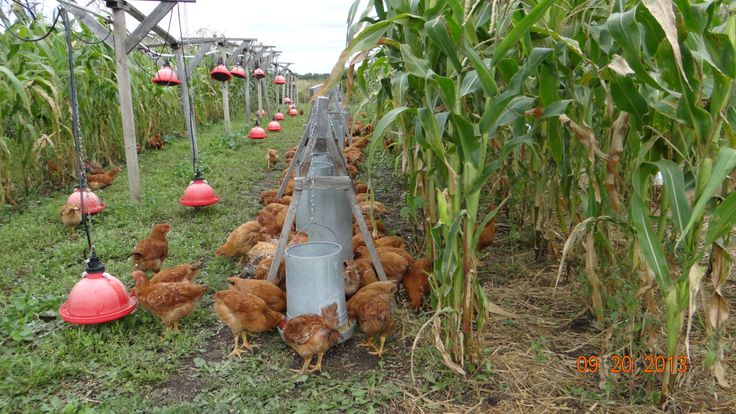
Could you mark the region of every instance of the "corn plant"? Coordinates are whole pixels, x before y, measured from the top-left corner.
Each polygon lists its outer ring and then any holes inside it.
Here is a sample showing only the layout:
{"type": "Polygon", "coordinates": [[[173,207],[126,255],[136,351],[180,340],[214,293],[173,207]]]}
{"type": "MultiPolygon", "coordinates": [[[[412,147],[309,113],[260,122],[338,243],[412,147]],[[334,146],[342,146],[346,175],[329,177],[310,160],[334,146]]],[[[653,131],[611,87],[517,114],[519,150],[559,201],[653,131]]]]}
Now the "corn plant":
{"type": "MultiPolygon", "coordinates": [[[[347,68],[347,88],[356,88],[378,108],[373,146],[387,132],[397,138],[402,166],[407,174],[407,208],[423,219],[426,253],[435,259],[432,295],[443,330],[438,346],[449,366],[460,373],[478,356],[474,334],[482,328],[488,300],[477,282],[475,247],[480,229],[497,211],[480,205],[482,188],[497,190],[496,201],[508,199],[517,222],[531,222],[529,235],[539,259],[554,247],[558,234],[566,238],[560,270],[579,240],[584,247],[585,277],[590,287],[590,303],[600,327],[620,334],[613,306],[627,301],[625,294],[645,305],[643,311],[627,304],[642,332],[651,332],[658,307],[664,308],[666,335],[665,354],[674,358],[686,342],[680,336],[686,315],[690,321],[697,309],[695,295],[702,290],[706,272],[711,274],[714,292],[705,306],[713,346],[706,361],[721,384],[725,385],[718,338],[727,319],[728,307],[721,294],[730,263],[725,247],[736,219],[735,198],[728,193],[728,176],[736,165],[736,103],[733,83],[736,42],[734,5],[721,1],[615,0],[551,2],[553,1],[492,1],[374,2],[359,16],[356,1],[350,13],[349,42],[333,72],[331,82],[338,81],[347,68]],[[650,183],[661,175],[663,191],[650,183]],[[618,276],[615,272],[642,277],[618,276]],[[707,255],[711,265],[703,267],[707,255]]],[[[635,344],[629,353],[656,352],[658,348],[647,348],[656,337],[630,335],[612,341],[635,344]]],[[[661,377],[665,396],[672,388],[671,374],[661,377]]],[[[614,348],[604,342],[602,354],[614,348]]]]}

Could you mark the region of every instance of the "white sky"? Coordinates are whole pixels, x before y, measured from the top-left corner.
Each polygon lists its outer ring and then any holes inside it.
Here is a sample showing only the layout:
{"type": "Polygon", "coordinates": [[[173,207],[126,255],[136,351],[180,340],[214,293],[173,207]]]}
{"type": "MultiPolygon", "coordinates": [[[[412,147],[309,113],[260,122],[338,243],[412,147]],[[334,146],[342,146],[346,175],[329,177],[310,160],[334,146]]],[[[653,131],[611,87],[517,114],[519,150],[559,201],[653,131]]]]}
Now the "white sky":
{"type": "MultiPolygon", "coordinates": [[[[279,57],[279,62],[294,62],[290,69],[297,73],[329,73],[336,62],[345,45],[348,11],[354,0],[277,0],[254,1],[250,0],[198,0],[194,3],[181,3],[182,25],[186,36],[196,36],[199,29],[205,29],[232,37],[256,38],[264,44],[275,45],[276,49],[283,52],[279,57]]],[[[154,1],[131,1],[130,3],[145,13],[149,12],[159,3],[154,1]]],[[[169,32],[178,37],[179,32],[176,14],[174,14],[169,32]]],[[[158,24],[166,30],[169,23],[169,15],[158,24]]],[[[128,16],[128,20],[136,21],[128,16]]],[[[359,13],[363,10],[361,5],[359,13]]]]}

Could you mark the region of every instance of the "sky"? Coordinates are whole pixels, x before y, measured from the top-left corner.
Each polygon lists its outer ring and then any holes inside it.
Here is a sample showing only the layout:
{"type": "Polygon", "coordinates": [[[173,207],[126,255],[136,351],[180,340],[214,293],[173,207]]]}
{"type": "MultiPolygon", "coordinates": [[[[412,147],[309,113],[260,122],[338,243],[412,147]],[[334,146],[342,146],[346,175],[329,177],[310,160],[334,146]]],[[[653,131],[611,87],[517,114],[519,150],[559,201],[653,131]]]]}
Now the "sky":
{"type": "MultiPolygon", "coordinates": [[[[198,0],[194,3],[181,3],[182,25],[186,36],[197,36],[198,29],[205,29],[232,37],[255,38],[264,44],[273,45],[283,52],[279,57],[279,62],[292,62],[290,69],[296,73],[330,73],[345,45],[347,28],[347,15],[354,0],[274,0],[198,0]]],[[[145,13],[150,12],[159,3],[154,1],[130,1],[130,3],[145,13]]],[[[176,14],[174,15],[169,32],[178,37],[179,32],[176,14]]],[[[165,29],[169,26],[169,15],[158,24],[165,29]]],[[[131,30],[136,25],[128,23],[131,30]]],[[[358,11],[364,10],[362,4],[358,11]]]]}

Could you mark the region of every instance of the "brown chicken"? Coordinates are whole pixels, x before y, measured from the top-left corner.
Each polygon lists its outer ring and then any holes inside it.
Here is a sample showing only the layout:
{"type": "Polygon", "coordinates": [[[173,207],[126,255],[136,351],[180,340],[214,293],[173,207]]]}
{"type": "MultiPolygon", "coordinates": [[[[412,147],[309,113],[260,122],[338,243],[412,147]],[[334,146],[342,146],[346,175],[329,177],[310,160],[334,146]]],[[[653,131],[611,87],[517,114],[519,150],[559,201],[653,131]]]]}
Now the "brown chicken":
{"type": "Polygon", "coordinates": [[[355,183],[354,187],[356,195],[357,194],[366,193],[368,190],[368,188],[366,184],[362,183],[355,183]]]}
{"type": "Polygon", "coordinates": [[[85,172],[88,174],[104,174],[105,172],[104,170],[98,162],[93,160],[84,160],[84,164],[85,172]]]}
{"type": "MultiPolygon", "coordinates": [[[[366,223],[367,227],[370,232],[373,232],[375,226],[376,231],[382,235],[385,233],[385,226],[382,221],[374,217],[373,221],[368,217],[364,215],[364,220],[366,223]]],[[[353,224],[353,234],[357,234],[361,232],[360,231],[358,223],[354,221],[353,224]]],[[[378,237],[375,233],[373,237],[378,237]]]]}
{"type": "Polygon", "coordinates": [[[368,137],[361,137],[357,139],[354,139],[350,147],[364,149],[369,145],[370,141],[368,137]]]}
{"type": "Polygon", "coordinates": [[[359,173],[358,169],[355,165],[351,164],[348,164],[347,167],[347,172],[350,177],[354,179],[359,173]]]}
{"type": "Polygon", "coordinates": [[[281,233],[288,211],[288,207],[286,205],[275,203],[270,203],[258,212],[257,219],[258,223],[263,227],[263,232],[272,236],[278,237],[281,233]]]}
{"type": "Polygon", "coordinates": [[[375,218],[379,218],[384,216],[388,211],[386,207],[380,202],[376,201],[372,201],[364,201],[358,204],[362,214],[369,216],[371,215],[375,218]]]}
{"type": "Polygon", "coordinates": [[[368,353],[381,357],[384,352],[384,347],[386,338],[393,325],[393,318],[391,314],[392,303],[396,289],[396,283],[389,281],[380,281],[368,285],[362,288],[351,298],[347,302],[347,311],[350,318],[358,320],[362,331],[367,335],[368,341],[359,346],[372,347],[374,351],[368,353]],[[377,335],[380,337],[380,343],[377,349],[373,343],[373,337],[377,335]]]}
{"type": "MultiPolygon", "coordinates": [[[[373,240],[373,242],[375,247],[395,247],[405,249],[407,242],[398,236],[384,236],[373,240]]],[[[352,245],[353,243],[353,250],[357,255],[357,249],[362,246],[365,246],[365,241],[361,233],[353,235],[352,245]]]]}
{"type": "Polygon", "coordinates": [[[358,258],[360,259],[346,261],[352,268],[356,269],[360,278],[359,289],[371,283],[375,282],[379,280],[371,262],[370,258],[358,258]]]}
{"type": "Polygon", "coordinates": [[[140,305],[149,312],[160,318],[165,327],[164,334],[169,328],[178,333],[178,321],[191,313],[195,309],[197,301],[204,295],[206,288],[189,282],[175,282],[151,283],[143,271],[135,270],[132,275],[136,285],[133,291],[138,298],[140,305]]]}
{"type": "Polygon", "coordinates": [[[277,189],[270,189],[272,190],[267,190],[261,193],[259,201],[262,206],[265,206],[271,203],[275,202],[278,191],[277,189]]]}
{"type": "Polygon", "coordinates": [[[256,333],[268,331],[279,325],[284,318],[283,314],[276,311],[269,307],[265,301],[256,295],[240,290],[221,290],[214,295],[214,308],[218,318],[230,328],[234,338],[233,350],[228,356],[236,355],[239,359],[244,348],[252,352],[255,344],[250,344],[247,337],[247,333],[256,333]],[[242,348],[238,346],[240,337],[242,337],[242,348]]]}
{"type": "Polygon", "coordinates": [[[250,279],[244,279],[234,276],[227,279],[233,284],[229,287],[234,290],[243,291],[255,295],[264,300],[266,304],[276,312],[286,312],[286,293],[276,285],[266,280],[250,279]]]}
{"type": "Polygon", "coordinates": [[[117,166],[109,171],[102,174],[96,174],[88,175],[87,179],[89,187],[95,190],[103,189],[109,186],[113,183],[115,176],[120,172],[121,168],[117,166]]]}
{"type": "Polygon", "coordinates": [[[299,375],[309,372],[321,371],[321,367],[324,353],[340,340],[340,334],[337,330],[338,319],[337,314],[337,304],[335,303],[322,308],[321,315],[313,314],[304,314],[281,323],[285,342],[297,352],[305,360],[300,370],[291,369],[299,375]],[[317,355],[317,362],[315,366],[310,366],[313,355],[317,355]]]}
{"type": "Polygon", "coordinates": [[[133,250],[132,258],[136,269],[143,271],[151,270],[155,273],[159,272],[168,254],[168,241],[166,235],[171,230],[171,226],[166,223],[161,224],[156,224],[153,228],[148,238],[144,239],[137,243],[133,250]]]}
{"type": "MultiPolygon", "coordinates": [[[[400,281],[413,263],[413,259],[409,253],[402,249],[389,247],[376,248],[376,250],[387,278],[393,281],[400,281]]],[[[368,260],[372,260],[365,246],[361,246],[356,250],[360,257],[368,260]]]]}
{"type": "Polygon", "coordinates": [[[359,148],[350,146],[346,148],[343,152],[346,160],[349,164],[358,164],[362,161],[364,156],[363,151],[359,148]]]}
{"type": "Polygon", "coordinates": [[[427,258],[423,257],[416,260],[409,272],[404,277],[402,281],[405,289],[409,298],[409,306],[416,311],[417,311],[421,308],[424,297],[428,295],[430,291],[429,278],[428,274],[432,271],[433,263],[427,258]]]}
{"type": "Polygon", "coordinates": [[[284,156],[286,164],[290,164],[296,153],[297,149],[297,147],[292,147],[287,150],[284,156]]]}
{"type": "Polygon", "coordinates": [[[150,280],[151,283],[189,282],[192,282],[198,275],[200,270],[204,264],[203,259],[195,262],[187,264],[183,264],[163,269],[154,275],[150,280]]]}
{"type": "Polygon", "coordinates": [[[361,280],[361,276],[360,269],[356,266],[353,265],[355,261],[349,260],[344,262],[345,266],[343,271],[344,281],[344,292],[347,297],[351,296],[359,289],[361,280]]]}
{"type": "Polygon", "coordinates": [[[148,143],[151,148],[158,150],[163,149],[163,148],[165,144],[164,140],[162,138],[160,133],[157,133],[157,134],[153,136],[148,138],[148,143]]]}
{"type": "MultiPolygon", "coordinates": [[[[273,262],[273,257],[264,257],[258,264],[256,268],[254,278],[263,280],[267,279],[271,266],[273,262]]],[[[277,284],[281,289],[285,288],[285,263],[283,259],[282,259],[277,271],[277,275],[276,280],[277,284]]]]}
{"type": "Polygon", "coordinates": [[[215,256],[240,257],[239,264],[242,265],[243,260],[253,246],[260,241],[265,241],[269,240],[268,236],[264,234],[262,226],[257,221],[248,221],[230,233],[225,243],[217,249],[215,256]]]}
{"type": "Polygon", "coordinates": [[[267,256],[274,256],[276,249],[276,244],[269,242],[264,242],[262,241],[257,243],[254,247],[249,250],[248,255],[249,260],[257,261],[267,256]]]}
{"type": "Polygon", "coordinates": [[[488,222],[480,234],[477,246],[477,250],[479,251],[483,250],[492,244],[495,238],[496,227],[495,224],[495,217],[488,222]]]}
{"type": "Polygon", "coordinates": [[[269,170],[273,168],[278,162],[279,158],[279,154],[278,150],[270,149],[268,149],[266,154],[267,166],[269,170]]]}
{"type": "Polygon", "coordinates": [[[70,203],[66,203],[61,207],[60,212],[61,221],[65,226],[70,227],[72,236],[76,236],[76,227],[80,224],[82,220],[82,216],[80,207],[74,204],[70,203]]]}

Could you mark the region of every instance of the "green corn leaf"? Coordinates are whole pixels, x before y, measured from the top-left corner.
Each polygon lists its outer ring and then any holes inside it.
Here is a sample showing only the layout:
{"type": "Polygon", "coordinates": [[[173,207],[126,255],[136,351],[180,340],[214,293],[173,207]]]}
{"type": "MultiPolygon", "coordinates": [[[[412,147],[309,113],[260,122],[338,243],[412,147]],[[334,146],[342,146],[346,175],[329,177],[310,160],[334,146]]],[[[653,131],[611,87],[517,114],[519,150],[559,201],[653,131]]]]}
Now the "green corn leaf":
{"type": "Polygon", "coordinates": [[[691,218],[691,211],[685,195],[685,186],[683,173],[675,163],[669,160],[661,160],[653,163],[659,170],[662,174],[663,178],[663,183],[673,217],[677,228],[682,232],[691,218]]]}
{"type": "Polygon", "coordinates": [[[439,88],[440,93],[440,97],[447,108],[448,111],[453,111],[457,101],[456,94],[455,83],[449,78],[437,75],[436,74],[433,78],[436,82],[439,88]]]}
{"type": "Polygon", "coordinates": [[[688,223],[677,242],[679,244],[688,233],[697,223],[701,221],[704,215],[707,204],[716,191],[721,185],[724,180],[736,166],[736,150],[726,147],[722,147],[719,152],[715,162],[709,179],[698,198],[693,208],[692,214],[688,223]]]}
{"type": "Polygon", "coordinates": [[[400,49],[407,73],[423,78],[429,78],[435,73],[430,68],[427,60],[417,57],[414,53],[409,45],[405,44],[401,44],[400,49]]]}
{"type": "Polygon", "coordinates": [[[480,83],[478,73],[475,69],[465,74],[461,84],[459,97],[463,97],[469,94],[476,92],[480,87],[480,83]]]}
{"type": "Polygon", "coordinates": [[[635,72],[637,77],[651,86],[659,88],[658,84],[649,74],[642,64],[641,49],[641,33],[638,25],[636,21],[636,13],[637,7],[635,6],[623,13],[615,13],[611,14],[606,23],[608,30],[618,45],[622,48],[623,56],[635,72]]]}
{"type": "Polygon", "coordinates": [[[729,235],[730,233],[736,225],[736,192],[732,192],[728,197],[719,204],[709,222],[704,245],[709,246],[715,242],[719,238],[729,235]]]}
{"type": "Polygon", "coordinates": [[[22,81],[20,81],[12,71],[6,66],[0,65],[0,73],[4,74],[8,79],[16,94],[20,100],[27,113],[31,113],[30,103],[22,81]]]}
{"type": "Polygon", "coordinates": [[[379,121],[376,125],[373,136],[373,140],[380,140],[384,135],[388,126],[393,123],[396,118],[402,113],[408,110],[411,111],[414,109],[402,106],[393,109],[385,114],[379,121]]]}
{"type": "Polygon", "coordinates": [[[492,97],[498,94],[498,87],[489,70],[485,63],[478,53],[474,50],[474,46],[466,43],[464,47],[465,53],[470,60],[474,67],[480,80],[480,85],[487,97],[492,97]]]}
{"type": "Polygon", "coordinates": [[[540,119],[544,119],[553,117],[556,119],[560,114],[564,113],[569,105],[573,101],[569,99],[559,100],[552,103],[545,107],[540,119]]]}
{"type": "Polygon", "coordinates": [[[406,93],[408,89],[409,80],[408,75],[404,72],[397,72],[391,78],[392,93],[395,100],[399,102],[402,105],[406,104],[406,93]]]}
{"type": "Polygon", "coordinates": [[[440,48],[447,57],[457,73],[462,73],[462,67],[453,43],[448,33],[448,30],[444,16],[438,16],[438,17],[426,23],[424,27],[429,39],[440,48]]]}
{"type": "Polygon", "coordinates": [[[504,97],[500,94],[487,107],[481,119],[480,126],[481,132],[486,133],[490,136],[493,137],[498,127],[510,122],[519,117],[524,115],[524,112],[532,106],[534,102],[533,98],[525,96],[518,96],[513,98],[509,97],[505,99],[499,99],[504,97]]]}
{"type": "Polygon", "coordinates": [[[642,97],[633,81],[628,77],[612,74],[611,79],[611,96],[615,104],[618,108],[631,114],[635,127],[640,128],[643,124],[643,117],[649,112],[649,107],[646,100],[642,97]]]}
{"type": "Polygon", "coordinates": [[[544,16],[548,8],[552,6],[555,2],[555,0],[541,0],[536,5],[524,18],[519,21],[509,33],[504,36],[502,41],[495,48],[493,54],[493,59],[498,60],[502,57],[521,40],[523,36],[527,35],[536,22],[544,16]]]}
{"type": "Polygon", "coordinates": [[[655,279],[661,292],[668,292],[672,284],[670,277],[665,255],[661,245],[651,227],[649,222],[649,218],[646,206],[640,195],[635,193],[631,199],[631,214],[633,223],[636,230],[642,253],[648,264],[655,274],[655,279]]]}
{"type": "Polygon", "coordinates": [[[698,99],[687,86],[683,86],[682,91],[682,95],[677,108],[677,112],[678,118],[684,121],[692,127],[698,139],[705,142],[711,131],[712,125],[712,120],[709,113],[697,105],[698,99]]]}
{"type": "Polygon", "coordinates": [[[444,123],[441,128],[437,118],[430,108],[420,108],[416,111],[422,125],[424,132],[425,139],[438,158],[444,159],[444,151],[441,138],[444,128],[444,123]]]}
{"type": "Polygon", "coordinates": [[[476,169],[482,168],[483,156],[481,149],[482,145],[481,140],[476,137],[473,129],[473,125],[462,116],[455,114],[450,114],[449,118],[455,128],[455,130],[459,136],[461,145],[461,149],[463,156],[465,162],[469,162],[476,169]]]}

